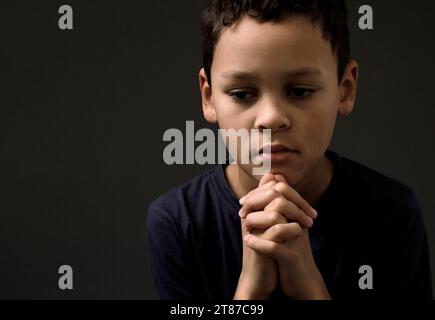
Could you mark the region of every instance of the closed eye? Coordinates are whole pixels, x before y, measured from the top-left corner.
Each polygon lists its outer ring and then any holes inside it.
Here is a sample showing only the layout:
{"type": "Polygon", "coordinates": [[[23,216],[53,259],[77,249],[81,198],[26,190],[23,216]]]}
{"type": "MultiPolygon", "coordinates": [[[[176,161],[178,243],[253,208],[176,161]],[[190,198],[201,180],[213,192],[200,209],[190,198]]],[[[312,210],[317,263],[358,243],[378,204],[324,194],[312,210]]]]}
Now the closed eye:
{"type": "Polygon", "coordinates": [[[228,95],[233,98],[236,102],[246,102],[250,100],[255,97],[255,93],[245,90],[236,90],[229,92],[228,95]]]}
{"type": "Polygon", "coordinates": [[[317,90],[313,88],[301,87],[292,87],[287,91],[287,95],[293,98],[300,99],[302,99],[310,96],[317,90]]]}

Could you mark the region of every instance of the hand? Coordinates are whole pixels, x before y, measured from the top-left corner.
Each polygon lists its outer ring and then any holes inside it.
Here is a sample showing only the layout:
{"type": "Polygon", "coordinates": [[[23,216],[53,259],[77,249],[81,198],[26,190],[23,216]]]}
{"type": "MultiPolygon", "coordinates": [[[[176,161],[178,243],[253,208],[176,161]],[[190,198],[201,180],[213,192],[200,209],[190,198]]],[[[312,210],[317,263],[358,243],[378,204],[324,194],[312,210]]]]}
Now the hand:
{"type": "Polygon", "coordinates": [[[273,175],[269,173],[262,178],[258,188],[251,191],[246,195],[240,199],[240,204],[243,206],[240,211],[239,214],[241,218],[245,218],[248,213],[253,211],[256,208],[263,208],[271,201],[276,198],[283,197],[294,204],[308,216],[314,219],[317,217],[318,213],[307,201],[300,196],[298,192],[289,186],[285,178],[281,175],[273,175]],[[263,197],[259,200],[250,196],[257,192],[263,193],[263,197]],[[268,179],[261,183],[264,178],[268,179]],[[250,197],[249,201],[246,200],[250,197]]]}
{"type": "Polygon", "coordinates": [[[312,255],[308,232],[307,228],[311,227],[312,221],[301,209],[310,212],[312,217],[317,216],[312,209],[307,207],[307,203],[285,182],[285,178],[277,175],[275,180],[280,181],[279,185],[269,183],[268,187],[275,191],[265,191],[265,186],[260,187],[248,194],[246,198],[242,200],[245,210],[241,210],[241,216],[245,215],[251,209],[246,209],[245,205],[249,208],[256,208],[264,204],[267,199],[273,199],[265,207],[263,211],[248,214],[246,218],[246,225],[248,230],[267,229],[260,237],[253,233],[245,235],[244,241],[248,246],[258,252],[276,260],[278,265],[280,285],[286,295],[291,298],[302,299],[317,299],[330,298],[322,277],[316,266],[312,255]],[[288,198],[293,199],[299,206],[291,202],[288,198]],[[263,197],[253,196],[260,192],[263,197]],[[283,223],[279,216],[286,217],[283,223]],[[280,189],[279,196],[274,192],[280,189]],[[260,204],[260,199],[264,202],[260,204]]]}
{"type": "MultiPolygon", "coordinates": [[[[250,248],[243,241],[243,252],[242,269],[234,299],[255,300],[267,299],[269,296],[277,286],[278,282],[278,274],[276,262],[271,258],[264,256],[250,248]]],[[[242,233],[242,240],[247,234],[251,233],[257,237],[261,238],[265,230],[249,231],[246,227],[245,219],[241,219],[242,233]]],[[[259,184],[259,187],[272,182],[276,183],[272,174],[263,176],[259,184]]],[[[279,222],[285,222],[284,217],[279,222]]]]}
{"type": "Polygon", "coordinates": [[[284,224],[277,224],[267,230],[261,238],[253,234],[247,235],[244,239],[248,246],[258,252],[276,260],[278,265],[280,284],[283,291],[288,297],[296,299],[328,299],[330,298],[322,277],[315,263],[312,255],[308,232],[308,230],[301,228],[298,223],[288,223],[284,224]]]}

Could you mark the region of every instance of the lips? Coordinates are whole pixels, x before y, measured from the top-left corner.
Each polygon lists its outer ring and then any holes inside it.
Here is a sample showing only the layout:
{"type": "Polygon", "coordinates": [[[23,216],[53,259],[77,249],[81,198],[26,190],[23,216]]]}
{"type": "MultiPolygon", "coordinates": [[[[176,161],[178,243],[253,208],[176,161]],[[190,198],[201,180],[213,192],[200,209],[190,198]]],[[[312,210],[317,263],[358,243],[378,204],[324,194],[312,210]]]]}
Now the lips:
{"type": "MultiPolygon", "coordinates": [[[[280,144],[272,144],[274,145],[270,145],[270,149],[270,153],[290,152],[296,152],[298,151],[289,148],[284,145],[280,144]]],[[[260,149],[259,154],[263,154],[264,150],[266,147],[264,147],[260,149]]]]}
{"type": "Polygon", "coordinates": [[[291,149],[281,144],[273,144],[266,147],[271,149],[266,151],[264,146],[260,151],[259,155],[263,161],[270,161],[271,164],[276,165],[289,163],[291,161],[295,161],[299,155],[299,153],[297,150],[291,149]]]}

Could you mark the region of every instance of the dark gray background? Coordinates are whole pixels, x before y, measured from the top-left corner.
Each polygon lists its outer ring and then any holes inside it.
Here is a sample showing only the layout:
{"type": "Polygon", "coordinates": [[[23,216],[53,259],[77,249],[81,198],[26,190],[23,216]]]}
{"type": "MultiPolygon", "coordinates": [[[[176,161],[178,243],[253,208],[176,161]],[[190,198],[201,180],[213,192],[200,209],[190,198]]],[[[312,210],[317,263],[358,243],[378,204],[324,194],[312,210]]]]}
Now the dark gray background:
{"type": "MultiPolygon", "coordinates": [[[[201,114],[197,78],[201,62],[198,13],[203,1],[84,1],[2,1],[0,5],[0,298],[47,298],[150,299],[153,294],[146,257],[144,228],[147,205],[158,195],[206,169],[199,166],[165,166],[162,160],[163,131],[176,126],[184,131],[185,120],[194,120],[197,128],[206,126],[201,114]],[[74,31],[62,31],[57,27],[59,6],[66,3],[74,8],[74,31]],[[70,264],[74,270],[74,291],[58,290],[58,266],[70,264]]],[[[349,118],[339,118],[332,149],[409,185],[416,191],[424,211],[433,257],[435,248],[434,190],[435,172],[434,130],[435,108],[433,92],[435,68],[434,24],[435,2],[425,0],[413,1],[412,5],[392,0],[384,1],[350,1],[353,55],[360,61],[361,73],[358,101],[354,112],[349,118]],[[358,30],[358,6],[372,4],[375,15],[375,31],[358,30]]]]}

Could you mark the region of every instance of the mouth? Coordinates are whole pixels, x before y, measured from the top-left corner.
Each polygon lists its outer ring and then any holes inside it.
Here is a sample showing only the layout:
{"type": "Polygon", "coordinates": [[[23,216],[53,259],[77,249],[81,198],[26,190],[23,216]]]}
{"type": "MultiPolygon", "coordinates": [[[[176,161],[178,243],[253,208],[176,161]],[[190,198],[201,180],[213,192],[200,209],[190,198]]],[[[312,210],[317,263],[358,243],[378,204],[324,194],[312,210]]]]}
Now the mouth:
{"type": "Polygon", "coordinates": [[[299,152],[297,150],[289,148],[284,145],[280,144],[272,144],[274,145],[269,145],[260,149],[259,154],[263,159],[263,160],[267,160],[273,162],[271,163],[275,163],[286,162],[295,159],[295,158],[299,152]]]}
{"type": "Polygon", "coordinates": [[[291,149],[281,144],[272,144],[274,145],[269,145],[260,149],[259,153],[260,155],[264,153],[273,153],[290,152],[297,152],[297,150],[291,149]],[[269,150],[263,150],[265,149],[269,149],[269,150]],[[270,152],[268,151],[270,150],[270,152]]]}

